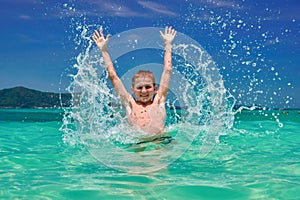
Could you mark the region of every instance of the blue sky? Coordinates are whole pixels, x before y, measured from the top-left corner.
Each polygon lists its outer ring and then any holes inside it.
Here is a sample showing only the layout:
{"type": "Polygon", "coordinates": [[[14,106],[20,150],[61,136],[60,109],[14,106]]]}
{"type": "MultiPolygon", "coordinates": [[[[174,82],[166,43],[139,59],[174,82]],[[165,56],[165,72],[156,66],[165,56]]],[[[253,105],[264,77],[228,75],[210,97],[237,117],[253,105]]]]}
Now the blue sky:
{"type": "Polygon", "coordinates": [[[75,57],[84,50],[84,46],[75,42],[79,32],[75,30],[78,25],[91,25],[95,27],[102,25],[106,32],[113,34],[139,27],[163,27],[167,25],[173,25],[175,29],[189,36],[199,42],[213,58],[220,70],[226,87],[237,99],[238,103],[247,104],[267,104],[271,102],[273,107],[300,107],[300,47],[299,43],[300,33],[300,2],[296,0],[202,0],[168,0],[162,1],[154,0],[150,1],[142,0],[81,0],[73,1],[7,0],[1,0],[0,13],[1,24],[0,41],[0,89],[22,86],[43,91],[52,91],[56,92],[66,87],[68,83],[60,83],[61,75],[75,63],[75,57]],[[261,95],[254,93],[261,90],[268,91],[261,95]]]}

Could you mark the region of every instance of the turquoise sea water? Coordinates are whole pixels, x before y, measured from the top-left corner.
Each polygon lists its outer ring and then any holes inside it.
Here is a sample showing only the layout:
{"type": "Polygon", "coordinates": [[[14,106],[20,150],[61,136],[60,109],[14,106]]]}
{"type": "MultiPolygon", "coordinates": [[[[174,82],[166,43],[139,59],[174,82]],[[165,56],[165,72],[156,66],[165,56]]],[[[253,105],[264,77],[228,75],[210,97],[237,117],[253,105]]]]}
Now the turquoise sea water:
{"type": "Polygon", "coordinates": [[[131,174],[106,167],[98,161],[82,146],[65,144],[62,139],[63,133],[59,130],[61,123],[61,110],[45,109],[0,109],[0,199],[7,199],[298,199],[300,195],[300,115],[297,110],[289,110],[285,114],[281,111],[243,111],[235,115],[234,127],[224,135],[220,136],[219,141],[206,157],[199,158],[197,148],[194,144],[178,159],[165,168],[151,173],[141,174],[131,174]],[[279,118],[279,123],[274,117],[279,118]]]}

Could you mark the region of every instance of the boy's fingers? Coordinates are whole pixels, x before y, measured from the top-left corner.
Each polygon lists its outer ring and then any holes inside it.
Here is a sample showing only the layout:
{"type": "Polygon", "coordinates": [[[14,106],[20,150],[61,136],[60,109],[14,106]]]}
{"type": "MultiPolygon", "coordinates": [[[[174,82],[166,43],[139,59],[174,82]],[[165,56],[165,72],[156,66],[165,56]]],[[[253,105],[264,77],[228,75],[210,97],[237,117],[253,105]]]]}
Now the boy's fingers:
{"type": "Polygon", "coordinates": [[[100,29],[99,33],[100,31],[100,36],[103,37],[103,29],[101,27],[100,29]]]}
{"type": "Polygon", "coordinates": [[[160,31],[159,30],[161,37],[163,37],[163,33],[164,32],[160,31]]]}
{"type": "Polygon", "coordinates": [[[111,36],[111,34],[108,34],[106,38],[108,40],[111,36]]]}
{"type": "Polygon", "coordinates": [[[98,31],[95,30],[94,33],[95,36],[99,37],[99,35],[98,31]]]}
{"type": "Polygon", "coordinates": [[[172,35],[176,35],[176,32],[173,28],[172,33],[172,35]]]}

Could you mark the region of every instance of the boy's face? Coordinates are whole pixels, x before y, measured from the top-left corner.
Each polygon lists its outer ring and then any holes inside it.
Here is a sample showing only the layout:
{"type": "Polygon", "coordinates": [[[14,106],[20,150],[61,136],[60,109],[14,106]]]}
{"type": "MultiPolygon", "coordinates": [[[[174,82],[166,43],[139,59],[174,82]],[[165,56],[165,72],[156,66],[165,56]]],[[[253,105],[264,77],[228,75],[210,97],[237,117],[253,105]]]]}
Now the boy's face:
{"type": "Polygon", "coordinates": [[[154,85],[153,80],[149,77],[138,77],[137,79],[136,77],[135,83],[131,89],[132,91],[135,95],[138,101],[143,102],[141,103],[146,103],[150,101],[156,89],[156,88],[154,85]]]}

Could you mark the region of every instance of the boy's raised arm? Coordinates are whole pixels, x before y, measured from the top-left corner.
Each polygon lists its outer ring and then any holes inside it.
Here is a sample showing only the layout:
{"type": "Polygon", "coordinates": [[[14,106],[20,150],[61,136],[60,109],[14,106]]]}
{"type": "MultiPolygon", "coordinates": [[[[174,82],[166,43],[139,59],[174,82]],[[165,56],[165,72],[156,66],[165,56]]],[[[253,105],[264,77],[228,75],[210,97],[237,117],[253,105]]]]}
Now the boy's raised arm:
{"type": "Polygon", "coordinates": [[[130,95],[125,88],[123,84],[117,74],[114,67],[109,54],[107,45],[110,37],[111,36],[109,33],[105,39],[102,29],[100,29],[99,32],[96,30],[95,30],[93,35],[92,38],[101,51],[104,61],[106,67],[108,72],[108,75],[116,92],[120,97],[122,102],[125,106],[127,105],[129,101],[130,95]]]}
{"type": "Polygon", "coordinates": [[[172,72],[172,42],[174,38],[176,35],[176,31],[170,26],[171,27],[166,26],[165,31],[164,33],[160,31],[160,34],[164,41],[165,50],[164,57],[164,67],[160,82],[160,85],[157,93],[158,93],[161,98],[162,96],[164,100],[164,102],[167,95],[170,83],[172,72]]]}

